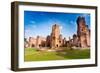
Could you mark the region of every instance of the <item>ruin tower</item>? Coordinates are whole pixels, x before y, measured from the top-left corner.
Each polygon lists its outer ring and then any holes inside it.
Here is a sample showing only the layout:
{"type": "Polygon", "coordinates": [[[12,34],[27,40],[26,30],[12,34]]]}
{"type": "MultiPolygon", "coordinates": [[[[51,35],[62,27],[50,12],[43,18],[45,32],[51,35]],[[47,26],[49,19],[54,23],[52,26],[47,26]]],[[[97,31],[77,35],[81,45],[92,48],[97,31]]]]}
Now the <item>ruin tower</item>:
{"type": "Polygon", "coordinates": [[[87,28],[86,22],[84,17],[79,16],[77,19],[77,32],[78,40],[78,44],[79,46],[84,48],[87,47],[88,47],[90,41],[88,40],[90,39],[88,27],[87,28]]]}
{"type": "Polygon", "coordinates": [[[66,38],[64,36],[63,43],[64,48],[66,45],[66,38]]]}
{"type": "Polygon", "coordinates": [[[38,49],[41,45],[41,40],[40,36],[37,36],[36,41],[36,46],[38,49]]]}
{"type": "Polygon", "coordinates": [[[59,25],[56,24],[52,26],[51,39],[51,48],[56,48],[60,46],[59,39],[60,33],[60,29],[59,25]]]}

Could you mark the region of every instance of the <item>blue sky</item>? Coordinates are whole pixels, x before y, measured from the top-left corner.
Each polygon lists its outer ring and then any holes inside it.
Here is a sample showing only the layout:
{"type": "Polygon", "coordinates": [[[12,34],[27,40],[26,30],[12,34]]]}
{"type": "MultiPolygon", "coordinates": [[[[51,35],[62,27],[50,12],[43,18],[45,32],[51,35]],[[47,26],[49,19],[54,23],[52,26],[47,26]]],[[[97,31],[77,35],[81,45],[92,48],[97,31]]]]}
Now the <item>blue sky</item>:
{"type": "Polygon", "coordinates": [[[90,29],[90,14],[78,13],[67,13],[53,12],[46,12],[32,11],[24,11],[24,30],[25,38],[32,37],[36,37],[37,35],[45,37],[48,35],[50,35],[52,29],[52,25],[57,24],[60,26],[61,33],[63,36],[64,37],[69,38],[67,37],[72,37],[74,33],[75,35],[77,31],[77,27],[76,20],[78,16],[84,16],[86,21],[86,23],[89,27],[90,29]]]}

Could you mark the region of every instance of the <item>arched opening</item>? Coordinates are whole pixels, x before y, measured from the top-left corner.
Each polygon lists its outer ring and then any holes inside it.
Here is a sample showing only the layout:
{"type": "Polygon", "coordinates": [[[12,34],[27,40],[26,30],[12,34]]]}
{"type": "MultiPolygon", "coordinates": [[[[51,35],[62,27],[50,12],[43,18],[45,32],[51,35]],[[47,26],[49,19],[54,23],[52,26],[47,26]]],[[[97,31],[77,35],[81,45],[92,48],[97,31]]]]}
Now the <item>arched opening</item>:
{"type": "Polygon", "coordinates": [[[40,49],[41,48],[41,44],[39,44],[40,49]]]}
{"type": "Polygon", "coordinates": [[[58,47],[58,44],[55,46],[58,47]]]}
{"type": "Polygon", "coordinates": [[[35,47],[34,43],[33,45],[32,43],[32,47],[35,47]]]}
{"type": "Polygon", "coordinates": [[[61,43],[61,41],[58,42],[61,43]]]}

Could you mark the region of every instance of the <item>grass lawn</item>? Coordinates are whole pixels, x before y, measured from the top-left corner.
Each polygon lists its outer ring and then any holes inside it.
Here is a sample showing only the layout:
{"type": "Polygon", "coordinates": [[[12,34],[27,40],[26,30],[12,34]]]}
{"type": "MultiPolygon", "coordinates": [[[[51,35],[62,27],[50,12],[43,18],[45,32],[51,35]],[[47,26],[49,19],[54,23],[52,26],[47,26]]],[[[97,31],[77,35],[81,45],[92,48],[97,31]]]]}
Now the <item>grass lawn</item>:
{"type": "Polygon", "coordinates": [[[62,52],[55,52],[41,51],[37,51],[36,48],[25,48],[24,62],[25,61],[42,61],[55,60],[65,60],[69,59],[67,60],[74,59],[85,59],[90,58],[90,50],[88,49],[81,50],[77,49],[76,50],[72,50],[65,48],[63,49],[66,49],[62,52]]]}

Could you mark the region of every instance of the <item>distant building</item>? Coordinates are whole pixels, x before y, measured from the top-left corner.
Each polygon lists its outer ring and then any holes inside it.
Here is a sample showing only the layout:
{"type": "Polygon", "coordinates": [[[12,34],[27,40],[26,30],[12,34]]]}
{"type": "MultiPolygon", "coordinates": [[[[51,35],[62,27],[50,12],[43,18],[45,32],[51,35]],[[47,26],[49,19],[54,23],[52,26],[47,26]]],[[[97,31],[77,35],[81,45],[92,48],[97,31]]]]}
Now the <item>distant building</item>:
{"type": "Polygon", "coordinates": [[[36,45],[36,39],[33,37],[29,37],[29,47],[32,48],[30,47],[35,47],[36,45]]]}
{"type": "Polygon", "coordinates": [[[24,46],[25,48],[29,47],[29,43],[25,37],[24,39],[24,46]]]}

